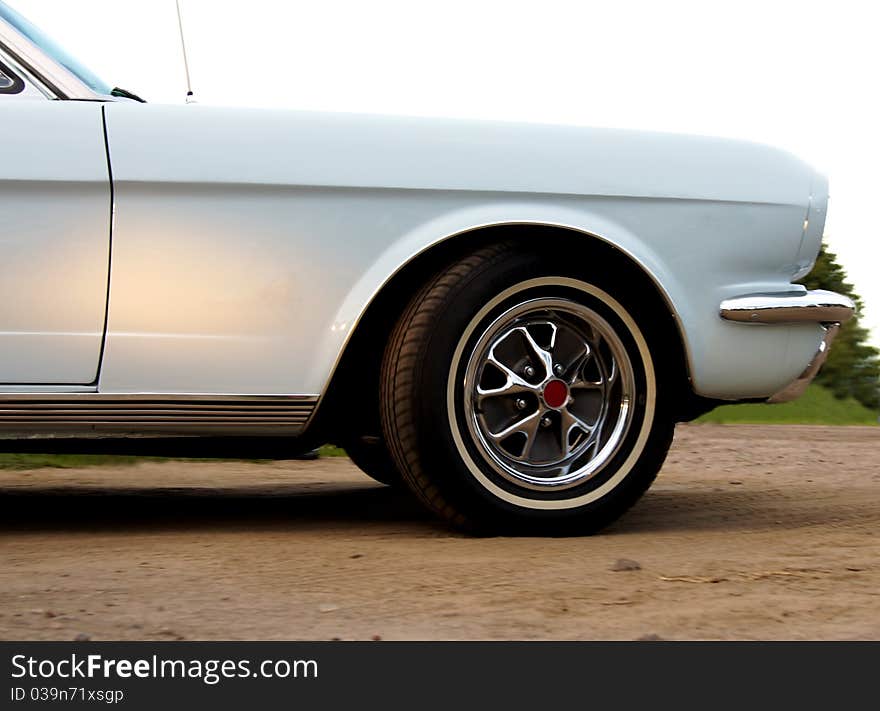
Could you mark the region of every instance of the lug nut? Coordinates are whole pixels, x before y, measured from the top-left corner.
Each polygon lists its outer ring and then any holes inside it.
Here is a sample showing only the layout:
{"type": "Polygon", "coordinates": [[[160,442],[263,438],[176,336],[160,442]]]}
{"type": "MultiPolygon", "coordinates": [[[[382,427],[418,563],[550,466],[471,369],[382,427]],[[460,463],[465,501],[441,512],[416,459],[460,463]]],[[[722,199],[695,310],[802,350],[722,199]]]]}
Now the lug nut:
{"type": "Polygon", "coordinates": [[[565,371],[565,367],[561,364],[556,364],[554,367],[554,371],[557,376],[562,376],[565,371]]]}
{"type": "Polygon", "coordinates": [[[527,377],[531,377],[535,375],[535,370],[533,366],[529,365],[527,365],[524,369],[524,373],[527,377]]]}
{"type": "Polygon", "coordinates": [[[549,415],[545,415],[541,418],[540,425],[543,428],[548,428],[552,424],[552,420],[550,416],[549,415]]]}
{"type": "Polygon", "coordinates": [[[519,398],[518,398],[515,403],[516,408],[519,410],[524,410],[527,406],[525,399],[519,398]]]}

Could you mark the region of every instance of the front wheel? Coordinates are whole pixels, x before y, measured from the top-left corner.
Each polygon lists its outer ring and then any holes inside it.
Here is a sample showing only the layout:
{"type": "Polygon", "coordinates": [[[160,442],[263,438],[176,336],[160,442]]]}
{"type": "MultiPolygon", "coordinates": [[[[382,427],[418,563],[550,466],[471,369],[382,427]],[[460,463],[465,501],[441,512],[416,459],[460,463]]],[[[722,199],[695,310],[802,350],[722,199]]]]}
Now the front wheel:
{"type": "Polygon", "coordinates": [[[383,441],[377,437],[362,436],[346,440],[343,447],[351,460],[361,471],[376,481],[383,484],[396,487],[401,484],[401,476],[383,441]]]}
{"type": "Polygon", "coordinates": [[[658,371],[651,349],[651,318],[635,288],[628,294],[627,282],[594,268],[553,264],[538,255],[513,252],[511,245],[496,245],[473,254],[444,270],[413,299],[395,328],[383,358],[381,385],[382,423],[386,442],[403,480],[429,508],[460,528],[489,533],[539,533],[590,532],[602,528],[626,511],[651,484],[665,458],[674,428],[658,386],[658,371]]]}

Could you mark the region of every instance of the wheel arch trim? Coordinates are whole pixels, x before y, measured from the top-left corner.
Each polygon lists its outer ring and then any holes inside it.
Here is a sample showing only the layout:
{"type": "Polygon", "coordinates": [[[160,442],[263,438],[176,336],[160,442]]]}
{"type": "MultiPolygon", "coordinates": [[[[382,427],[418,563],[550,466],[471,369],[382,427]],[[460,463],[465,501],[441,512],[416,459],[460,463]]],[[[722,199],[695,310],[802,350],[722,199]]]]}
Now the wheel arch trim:
{"type": "Polygon", "coordinates": [[[596,240],[620,252],[626,260],[648,278],[662,299],[674,322],[684,356],[683,368],[689,381],[693,372],[692,352],[681,307],[685,302],[682,289],[658,256],[643,240],[622,225],[596,214],[573,209],[563,209],[556,206],[526,204],[516,207],[505,204],[484,206],[455,211],[420,224],[389,245],[362,274],[344,299],[329,330],[329,337],[320,345],[316,365],[323,372],[313,372],[310,380],[322,383],[320,400],[308,424],[313,421],[352,341],[352,337],[382,292],[399,276],[417,261],[433,250],[470,234],[483,234],[486,230],[521,227],[545,227],[596,240]]]}

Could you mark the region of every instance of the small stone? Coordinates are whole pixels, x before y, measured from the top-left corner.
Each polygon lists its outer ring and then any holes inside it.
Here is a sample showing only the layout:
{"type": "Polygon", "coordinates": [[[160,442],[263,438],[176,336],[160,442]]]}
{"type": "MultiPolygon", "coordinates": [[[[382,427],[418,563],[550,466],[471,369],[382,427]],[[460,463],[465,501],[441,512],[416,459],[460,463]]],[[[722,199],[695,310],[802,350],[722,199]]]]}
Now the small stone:
{"type": "Polygon", "coordinates": [[[381,641],[382,639],[383,638],[379,635],[377,634],[373,634],[371,638],[372,641],[381,641]]]}
{"type": "Polygon", "coordinates": [[[630,571],[634,571],[641,570],[641,565],[636,561],[630,559],[620,558],[611,566],[611,570],[615,572],[630,571]]]}
{"type": "Polygon", "coordinates": [[[364,554],[358,553],[356,553],[349,556],[352,559],[358,559],[364,557],[364,554]]]}
{"type": "Polygon", "coordinates": [[[319,612],[324,613],[328,613],[333,612],[339,609],[338,605],[328,604],[324,604],[319,607],[319,612]]]}
{"type": "Polygon", "coordinates": [[[637,638],[637,641],[664,641],[664,638],[654,633],[649,633],[637,638]]]}
{"type": "Polygon", "coordinates": [[[85,633],[79,633],[74,637],[74,641],[79,642],[86,642],[92,639],[90,635],[85,633]]]}
{"type": "Polygon", "coordinates": [[[49,618],[53,618],[57,616],[56,613],[50,610],[46,610],[44,614],[45,614],[45,617],[49,618]]]}
{"type": "Polygon", "coordinates": [[[742,481],[736,480],[733,480],[729,481],[729,484],[734,485],[742,485],[743,483],[742,481]]]}

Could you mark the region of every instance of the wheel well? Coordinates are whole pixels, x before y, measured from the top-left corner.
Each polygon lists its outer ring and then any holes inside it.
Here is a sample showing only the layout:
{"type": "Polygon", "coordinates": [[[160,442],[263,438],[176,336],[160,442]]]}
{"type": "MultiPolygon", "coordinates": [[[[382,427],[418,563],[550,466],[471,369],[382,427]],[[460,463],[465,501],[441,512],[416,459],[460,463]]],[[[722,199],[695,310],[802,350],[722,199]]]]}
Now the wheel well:
{"type": "Polygon", "coordinates": [[[382,356],[391,331],[406,306],[421,287],[438,271],[470,251],[500,241],[515,241],[527,245],[539,244],[541,249],[561,249],[563,253],[603,264],[603,268],[627,279],[642,294],[645,305],[654,310],[652,321],[665,346],[659,367],[667,387],[672,389],[676,421],[688,420],[714,407],[715,403],[695,395],[691,389],[682,333],[664,295],[643,268],[619,249],[599,238],[568,228],[539,225],[502,225],[475,229],[445,240],[413,258],[386,283],[366,309],[344,351],[311,427],[317,438],[344,446],[345,440],[354,437],[374,437],[380,434],[378,407],[378,382],[382,356]]]}

